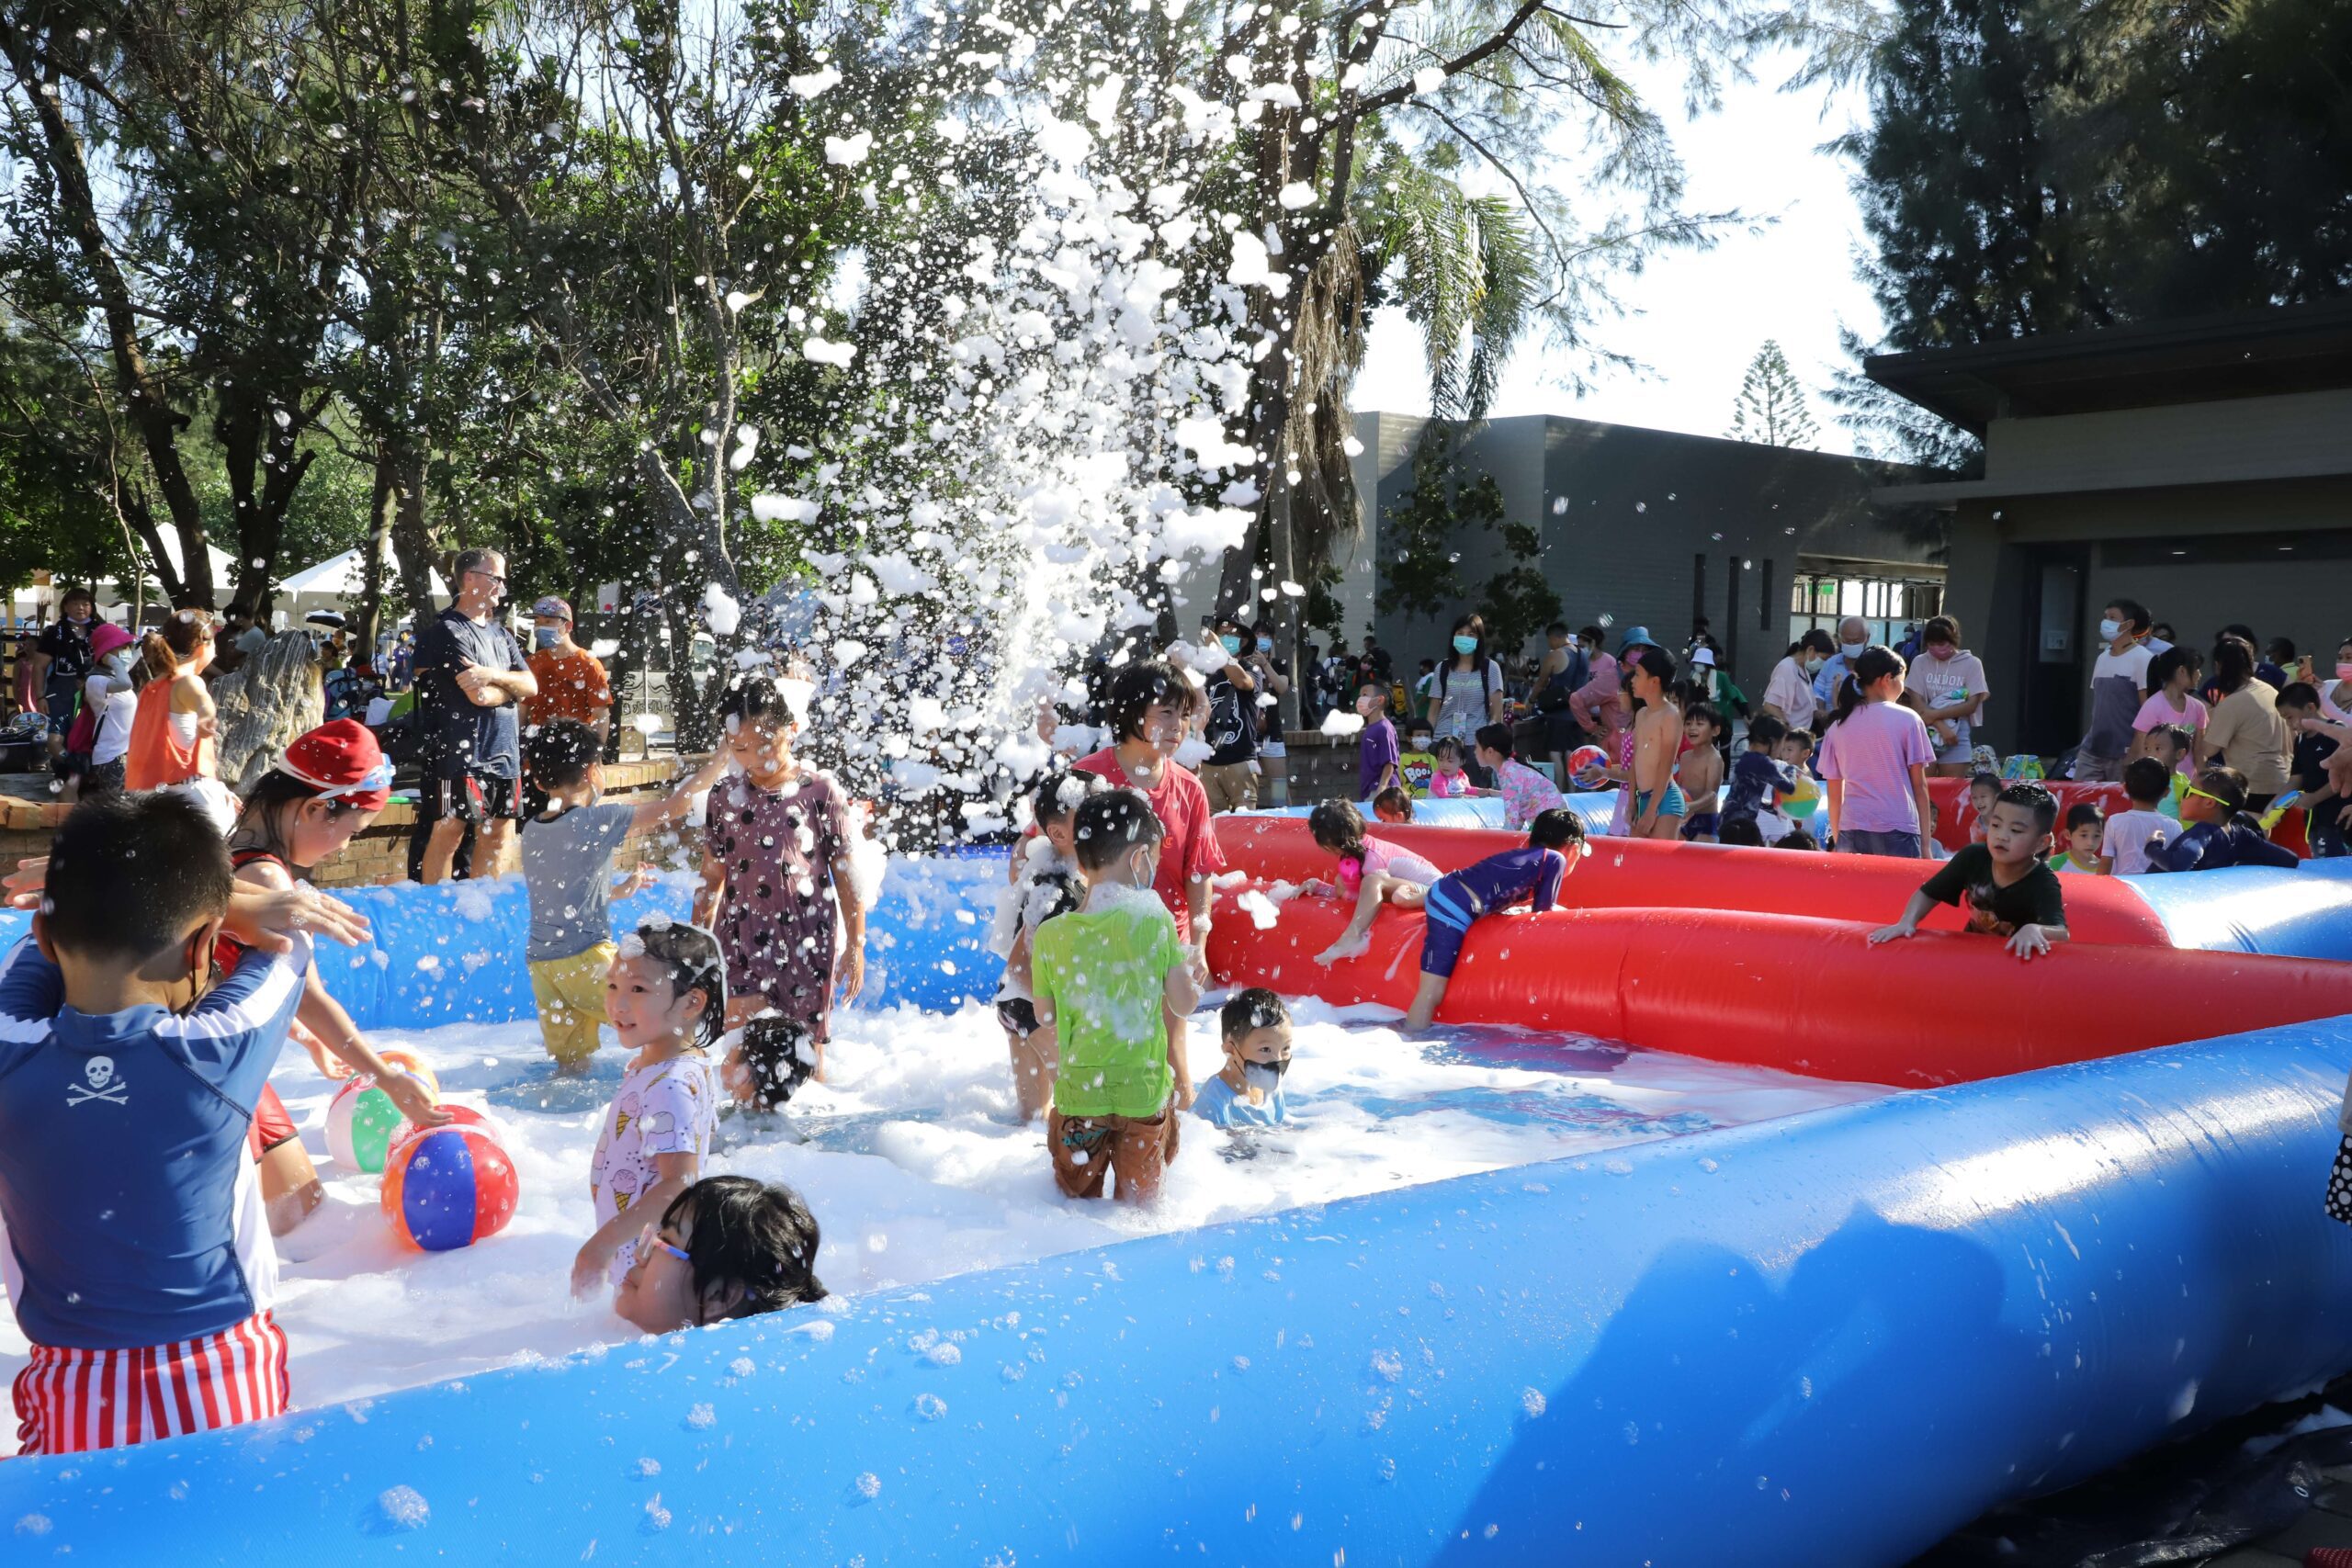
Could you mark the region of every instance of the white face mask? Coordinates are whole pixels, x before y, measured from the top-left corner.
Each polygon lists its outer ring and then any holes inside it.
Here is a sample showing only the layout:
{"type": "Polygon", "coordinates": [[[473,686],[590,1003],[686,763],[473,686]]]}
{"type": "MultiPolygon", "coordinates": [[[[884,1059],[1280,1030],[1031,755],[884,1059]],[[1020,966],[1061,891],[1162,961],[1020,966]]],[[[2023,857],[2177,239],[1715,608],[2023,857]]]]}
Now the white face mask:
{"type": "Polygon", "coordinates": [[[2099,633],[2103,640],[2112,641],[2120,636],[2123,628],[2120,622],[2111,619],[2103,619],[2099,624],[2099,633]]]}
{"type": "Polygon", "coordinates": [[[1849,642],[1840,644],[1840,652],[1849,661],[1859,658],[1869,647],[1868,642],[1849,642]]]}

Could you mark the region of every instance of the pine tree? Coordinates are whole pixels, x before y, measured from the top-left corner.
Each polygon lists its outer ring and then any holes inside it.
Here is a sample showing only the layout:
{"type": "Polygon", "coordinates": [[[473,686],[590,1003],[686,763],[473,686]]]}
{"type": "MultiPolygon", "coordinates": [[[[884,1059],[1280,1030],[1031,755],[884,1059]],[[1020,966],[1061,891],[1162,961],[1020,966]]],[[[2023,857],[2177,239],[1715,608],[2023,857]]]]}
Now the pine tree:
{"type": "Polygon", "coordinates": [[[1818,426],[1806,407],[1804,393],[1776,341],[1767,340],[1757,353],[1747,372],[1735,406],[1735,415],[1726,435],[1733,439],[1781,446],[1808,446],[1819,437],[1818,426]]]}

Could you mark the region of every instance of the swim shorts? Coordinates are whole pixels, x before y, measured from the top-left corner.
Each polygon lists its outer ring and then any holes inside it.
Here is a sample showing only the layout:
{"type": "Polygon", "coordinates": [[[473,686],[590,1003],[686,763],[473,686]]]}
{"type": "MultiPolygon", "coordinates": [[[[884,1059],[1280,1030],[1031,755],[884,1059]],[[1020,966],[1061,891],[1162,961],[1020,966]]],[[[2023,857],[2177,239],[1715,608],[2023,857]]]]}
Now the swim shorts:
{"type": "Polygon", "coordinates": [[[1462,944],[1475,916],[1472,901],[1456,880],[1449,875],[1430,886],[1424,904],[1425,928],[1420,964],[1423,974],[1450,978],[1458,961],[1462,944]]]}
{"type": "Polygon", "coordinates": [[[256,1103],[248,1135],[249,1157],[257,1160],[268,1151],[297,1137],[299,1132],[274,1088],[266,1084],[256,1103]]]}
{"type": "Polygon", "coordinates": [[[1717,836],[1720,830],[1720,814],[1713,812],[1686,817],[1681,832],[1681,837],[1687,840],[1717,836]]]}
{"type": "Polygon", "coordinates": [[[1048,1111],[1046,1135],[1053,1171],[1057,1187],[1067,1197],[1101,1198],[1109,1179],[1116,1176],[1115,1197],[1146,1198],[1158,1190],[1164,1168],[1178,1153],[1180,1118],[1170,1105],[1156,1117],[1065,1117],[1057,1110],[1048,1111]]]}
{"type": "MultiPolygon", "coordinates": [[[[1658,814],[1659,818],[1685,817],[1687,810],[1687,801],[1678,784],[1670,784],[1665,788],[1658,814]]],[[[1636,819],[1645,813],[1651,792],[1638,791],[1634,795],[1633,818],[1636,819]]]]}
{"type": "Polygon", "coordinates": [[[419,806],[427,820],[449,818],[477,824],[495,819],[518,820],[526,814],[521,780],[471,770],[456,776],[425,778],[421,784],[419,806]]]}
{"type": "Polygon", "coordinates": [[[999,1000],[996,1005],[996,1011],[1001,1027],[1019,1039],[1025,1040],[1038,1029],[1039,1024],[1033,999],[1025,997],[1012,997],[999,1000]]]}

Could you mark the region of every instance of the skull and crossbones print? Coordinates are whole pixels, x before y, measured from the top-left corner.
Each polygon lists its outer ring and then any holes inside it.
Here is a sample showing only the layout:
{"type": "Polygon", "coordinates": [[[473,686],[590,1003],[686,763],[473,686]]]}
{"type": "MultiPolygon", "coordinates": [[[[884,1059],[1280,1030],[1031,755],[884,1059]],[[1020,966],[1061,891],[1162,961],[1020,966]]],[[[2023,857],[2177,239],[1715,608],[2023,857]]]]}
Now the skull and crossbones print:
{"type": "Polygon", "coordinates": [[[87,1087],[69,1086],[67,1103],[70,1108],[94,1100],[118,1105],[127,1105],[128,1081],[115,1077],[115,1063],[107,1056],[96,1055],[85,1063],[84,1075],[87,1087]]]}

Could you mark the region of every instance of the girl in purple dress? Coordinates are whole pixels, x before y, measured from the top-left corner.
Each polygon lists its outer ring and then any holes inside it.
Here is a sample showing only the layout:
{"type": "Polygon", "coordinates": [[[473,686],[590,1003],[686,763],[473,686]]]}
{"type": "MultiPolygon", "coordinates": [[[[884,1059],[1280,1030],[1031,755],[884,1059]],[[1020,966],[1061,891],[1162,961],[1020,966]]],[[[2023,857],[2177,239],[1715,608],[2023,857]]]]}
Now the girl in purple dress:
{"type": "MultiPolygon", "coordinates": [[[[722,780],[709,795],[702,887],[695,901],[694,919],[716,933],[727,964],[727,1026],[731,1030],[763,1013],[775,1015],[806,1039],[803,1058],[820,1079],[835,990],[845,1003],[863,988],[865,911],[851,879],[851,855],[856,838],[844,793],[829,776],[797,761],[791,748],[804,722],[807,683],[755,672],[734,682],[721,699],[724,743],[740,772],[722,780]]],[[[729,1058],[722,1078],[738,1100],[754,1099],[757,1087],[744,1071],[740,1046],[729,1058]]]]}

